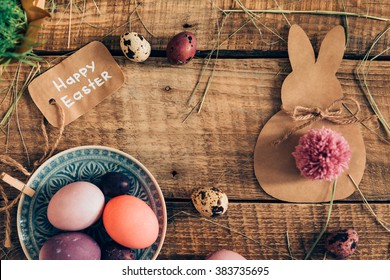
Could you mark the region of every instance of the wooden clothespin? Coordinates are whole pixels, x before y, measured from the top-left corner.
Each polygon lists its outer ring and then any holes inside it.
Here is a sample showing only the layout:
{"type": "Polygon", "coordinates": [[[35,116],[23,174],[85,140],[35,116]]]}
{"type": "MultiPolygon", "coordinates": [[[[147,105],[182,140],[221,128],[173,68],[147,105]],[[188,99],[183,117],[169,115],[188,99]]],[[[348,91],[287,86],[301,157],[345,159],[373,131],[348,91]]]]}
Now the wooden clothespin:
{"type": "Polygon", "coordinates": [[[22,182],[17,179],[12,177],[6,173],[4,172],[2,172],[0,176],[0,179],[7,183],[13,187],[17,189],[23,193],[31,197],[35,194],[35,191],[22,182]]]}

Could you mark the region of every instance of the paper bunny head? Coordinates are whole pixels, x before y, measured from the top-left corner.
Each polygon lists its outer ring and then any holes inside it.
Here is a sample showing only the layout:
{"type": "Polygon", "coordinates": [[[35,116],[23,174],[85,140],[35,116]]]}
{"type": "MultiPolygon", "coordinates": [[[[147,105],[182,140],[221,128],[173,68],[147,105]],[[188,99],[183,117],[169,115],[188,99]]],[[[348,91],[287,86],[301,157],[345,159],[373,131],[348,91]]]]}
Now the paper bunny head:
{"type": "Polygon", "coordinates": [[[296,106],[327,108],[333,101],[343,97],[342,89],[340,83],[336,77],[336,73],[342,61],[345,47],[345,35],[343,26],[337,26],[328,32],[321,45],[317,60],[315,58],[314,50],[308,37],[299,25],[294,25],[290,28],[288,40],[288,50],[292,71],[285,80],[282,86],[281,95],[283,106],[286,110],[291,110],[296,106]]]}

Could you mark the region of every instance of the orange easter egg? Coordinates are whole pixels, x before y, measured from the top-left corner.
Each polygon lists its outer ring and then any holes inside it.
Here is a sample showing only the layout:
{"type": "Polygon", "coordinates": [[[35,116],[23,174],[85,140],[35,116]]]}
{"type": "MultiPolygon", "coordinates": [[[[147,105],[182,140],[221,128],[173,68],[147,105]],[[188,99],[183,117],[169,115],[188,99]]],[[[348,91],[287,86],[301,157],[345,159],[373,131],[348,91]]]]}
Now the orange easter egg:
{"type": "Polygon", "coordinates": [[[128,195],[121,195],[111,199],[106,205],[103,214],[103,224],[108,234],[113,240],[122,245],[129,248],[139,249],[148,247],[154,243],[157,239],[159,230],[158,220],[152,209],[142,200],[136,197],[128,195]]]}

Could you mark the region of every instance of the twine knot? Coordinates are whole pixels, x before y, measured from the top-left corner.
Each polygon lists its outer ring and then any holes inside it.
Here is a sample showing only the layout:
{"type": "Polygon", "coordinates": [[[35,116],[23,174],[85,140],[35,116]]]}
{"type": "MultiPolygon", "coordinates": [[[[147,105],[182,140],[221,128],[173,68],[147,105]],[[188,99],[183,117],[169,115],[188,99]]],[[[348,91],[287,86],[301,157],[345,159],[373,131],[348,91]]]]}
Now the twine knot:
{"type": "Polygon", "coordinates": [[[372,118],[370,117],[366,117],[362,119],[357,118],[357,115],[361,112],[360,104],[354,99],[350,97],[344,97],[335,101],[324,110],[318,107],[310,107],[296,106],[293,111],[289,111],[282,107],[282,111],[291,116],[294,121],[307,121],[299,126],[296,126],[287,132],[280,138],[274,141],[273,144],[277,145],[286,140],[291,134],[304,128],[317,121],[322,120],[326,120],[339,125],[345,125],[360,122],[362,122],[372,118]],[[347,107],[349,110],[349,112],[341,109],[342,104],[343,106],[351,105],[351,107],[347,107]]]}

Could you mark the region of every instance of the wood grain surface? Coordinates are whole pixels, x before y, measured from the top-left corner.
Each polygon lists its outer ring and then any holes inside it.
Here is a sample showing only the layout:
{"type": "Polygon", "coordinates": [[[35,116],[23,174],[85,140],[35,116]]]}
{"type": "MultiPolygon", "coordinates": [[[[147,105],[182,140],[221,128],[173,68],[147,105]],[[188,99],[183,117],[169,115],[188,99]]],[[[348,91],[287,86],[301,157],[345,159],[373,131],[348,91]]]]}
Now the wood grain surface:
{"type": "MultiPolygon", "coordinates": [[[[292,259],[288,251],[286,235],[288,233],[293,259],[303,259],[311,247],[325,223],[329,205],[323,204],[253,203],[230,203],[227,213],[223,217],[208,219],[201,218],[189,202],[167,202],[168,224],[165,242],[158,259],[203,259],[209,254],[217,250],[224,249],[234,250],[248,259],[278,259],[285,260],[292,259]]],[[[329,231],[333,231],[346,228],[354,228],[359,234],[359,243],[357,251],[350,259],[379,260],[390,259],[389,242],[388,234],[374,219],[362,204],[354,204],[337,203],[333,206],[332,215],[328,227],[329,231]]],[[[13,223],[13,247],[8,254],[9,259],[26,259],[18,242],[16,231],[16,223],[13,223]]],[[[378,204],[372,203],[372,207],[380,218],[388,221],[390,217],[390,204],[378,204]]],[[[323,238],[316,247],[310,259],[323,259],[325,254],[323,238]]],[[[327,254],[328,260],[333,258],[327,254]]]]}
{"type": "MultiPolygon", "coordinates": [[[[260,187],[254,175],[253,166],[253,151],[261,128],[280,107],[280,90],[282,82],[289,72],[289,62],[285,59],[237,59],[219,60],[211,88],[206,100],[203,111],[199,114],[195,112],[183,125],[182,121],[200,97],[200,90],[191,106],[185,105],[201,71],[202,61],[197,59],[192,63],[183,67],[170,66],[163,58],[153,58],[142,64],[130,63],[123,58],[116,58],[126,76],[126,83],[121,89],[84,116],[67,126],[59,150],[82,145],[104,145],[118,148],[136,157],[154,174],[167,198],[188,199],[193,189],[199,187],[217,186],[225,190],[231,199],[248,200],[273,200],[260,187]]],[[[390,176],[388,146],[376,135],[362,126],[363,135],[367,150],[367,167],[360,188],[369,199],[373,195],[373,201],[388,200],[390,193],[386,179],[390,176]]],[[[43,140],[40,129],[41,114],[27,94],[18,105],[19,119],[26,145],[32,159],[37,159],[43,151],[43,140]]],[[[372,92],[386,118],[390,118],[389,97],[385,93],[388,85],[383,73],[389,73],[390,62],[372,62],[371,68],[370,83],[372,92]]],[[[353,73],[358,61],[344,60],[338,73],[345,95],[357,99],[362,105],[363,114],[373,114],[367,106],[367,102],[356,82],[353,73]]],[[[12,140],[8,142],[9,154],[26,164],[28,163],[14,122],[11,127],[12,140]]],[[[379,134],[384,134],[374,123],[368,123],[369,127],[379,134]]],[[[360,196],[356,193],[348,200],[361,201],[360,196]]],[[[10,74],[5,83],[12,77],[12,67],[10,74]]],[[[29,68],[24,66],[23,71],[27,73],[29,68]]],[[[5,141],[0,146],[5,150],[5,141]]],[[[202,82],[201,89],[206,86],[202,82]]]]}
{"type": "MultiPolygon", "coordinates": [[[[309,205],[305,204],[259,203],[231,203],[226,216],[209,220],[201,219],[191,206],[184,203],[168,203],[168,217],[173,216],[168,225],[166,243],[161,252],[160,259],[203,259],[209,254],[220,249],[228,249],[236,251],[249,259],[291,259],[288,250],[286,236],[287,231],[293,258],[298,259],[303,259],[324,226],[328,210],[328,205],[313,204],[309,205]]],[[[390,259],[388,233],[380,226],[373,219],[363,205],[357,204],[345,204],[341,203],[333,206],[332,214],[328,229],[332,231],[345,228],[354,228],[359,234],[359,248],[350,259],[390,259]]],[[[388,204],[373,204],[376,213],[385,220],[390,218],[389,212],[390,208],[388,204]]],[[[312,259],[323,259],[325,251],[323,239],[313,252],[312,259]]]]}
{"type": "MultiPolygon", "coordinates": [[[[103,43],[114,51],[120,51],[118,36],[128,30],[128,17],[135,7],[135,1],[116,1],[96,0],[97,8],[92,1],[73,1],[73,7],[70,13],[69,1],[59,0],[56,5],[52,17],[47,23],[44,30],[40,34],[40,41],[45,43],[36,50],[51,51],[67,51],[76,49],[93,40],[99,40],[104,36],[103,43]]],[[[164,50],[170,38],[179,32],[187,30],[195,33],[198,40],[198,50],[209,50],[213,48],[217,37],[217,20],[221,18],[222,13],[220,9],[240,9],[236,2],[231,0],[204,0],[200,1],[184,0],[170,0],[164,1],[148,0],[138,1],[143,3],[138,9],[143,22],[155,37],[147,32],[135,13],[131,18],[131,27],[133,31],[143,34],[151,44],[153,50],[164,50]]],[[[308,34],[317,51],[322,40],[331,27],[338,24],[345,25],[345,17],[332,15],[302,15],[298,14],[286,15],[287,20],[280,14],[258,14],[255,21],[256,27],[251,21],[226,43],[220,48],[228,50],[278,52],[283,52],[286,56],[286,41],[289,28],[289,24],[298,23],[308,34]]],[[[390,2],[377,0],[371,1],[350,0],[338,1],[299,1],[293,0],[277,1],[271,0],[261,1],[249,0],[241,2],[249,9],[278,9],[277,2],[281,8],[288,10],[303,11],[320,10],[343,11],[342,3],[345,2],[345,11],[358,14],[366,14],[386,18],[390,17],[390,2]]],[[[346,55],[364,55],[376,36],[387,27],[388,22],[354,17],[347,18],[349,30],[349,43],[346,50],[346,55]]],[[[222,41],[236,31],[249,19],[245,13],[229,15],[221,34],[222,41]]],[[[379,42],[373,54],[380,52],[390,44],[390,35],[386,34],[379,42]]],[[[51,9],[50,1],[47,1],[47,8],[51,9]]]]}
{"type": "MultiPolygon", "coordinates": [[[[237,251],[249,259],[289,259],[285,236],[288,231],[294,258],[303,259],[326,222],[328,204],[295,204],[278,201],[266,194],[256,180],[253,169],[253,153],[257,138],[263,126],[281,108],[280,87],[291,70],[287,57],[286,42],[289,25],[282,15],[260,14],[260,21],[284,39],[280,39],[263,26],[261,35],[251,22],[223,45],[223,58],[212,61],[191,104],[186,105],[190,94],[199,78],[204,61],[198,57],[185,66],[171,66],[163,56],[166,44],[174,34],[186,30],[194,32],[198,39],[199,57],[210,51],[216,42],[217,20],[221,18],[221,9],[240,9],[232,0],[168,1],[144,0],[138,10],[145,24],[155,36],[148,34],[134,13],[132,17],[132,29],[141,33],[152,43],[152,57],[142,64],[133,63],[124,58],[119,48],[119,35],[128,29],[127,18],[135,6],[134,1],[118,1],[96,0],[97,8],[92,1],[73,1],[71,39],[68,47],[69,10],[68,1],[58,0],[51,18],[40,33],[40,40],[45,43],[35,49],[44,60],[40,63],[42,72],[64,59],[67,54],[93,40],[99,40],[109,32],[115,30],[102,40],[114,56],[125,75],[125,84],[119,91],[111,95],[95,108],[66,127],[57,151],[84,145],[102,145],[117,148],[133,156],[143,163],[156,178],[166,199],[169,219],[166,239],[158,259],[202,259],[211,252],[223,248],[237,251]],[[210,222],[200,218],[191,205],[190,194],[194,188],[217,186],[227,193],[230,202],[227,214],[210,222]],[[212,71],[211,67],[215,62],[217,68],[201,114],[193,113],[184,124],[185,117],[200,98],[212,71]]],[[[352,259],[390,259],[390,233],[380,226],[365,207],[359,194],[355,193],[347,199],[335,202],[328,230],[355,228],[360,235],[360,244],[352,259]]],[[[390,173],[389,145],[383,141],[384,131],[376,122],[367,122],[367,128],[361,127],[367,151],[367,165],[360,188],[379,217],[390,222],[390,190],[388,185],[390,173]]],[[[27,167],[42,156],[44,142],[40,126],[42,115],[26,91],[20,100],[9,127],[9,138],[0,133],[0,153],[7,154],[27,167]],[[28,160],[18,129],[18,122],[29,156],[28,160]]],[[[356,67],[376,36],[388,26],[388,22],[348,17],[350,42],[346,49],[346,56],[337,72],[344,94],[359,101],[364,115],[373,114],[355,76],[356,67]]],[[[390,97],[388,93],[388,82],[390,75],[390,62],[386,56],[371,62],[367,82],[373,96],[385,118],[390,119],[390,97]]],[[[308,34],[317,52],[326,33],[336,24],[345,24],[341,16],[285,15],[290,23],[299,23],[308,34]]],[[[367,1],[345,0],[346,11],[386,17],[390,17],[390,5],[385,1],[367,1]]],[[[277,1],[283,9],[298,10],[342,10],[341,1],[290,1],[277,1]]],[[[32,67],[23,65],[17,75],[17,64],[13,64],[2,74],[0,88],[1,98],[14,78],[22,84],[32,67]]],[[[12,211],[12,249],[5,251],[10,259],[25,259],[16,231],[16,206],[12,211]]],[[[236,31],[248,17],[244,14],[230,14],[222,31],[222,39],[236,31]]],[[[275,0],[261,1],[242,1],[249,9],[275,9],[275,0]]],[[[390,41],[389,32],[378,43],[372,54],[377,54],[388,48],[390,41]]],[[[23,181],[27,178],[15,170],[0,163],[0,169],[23,181]]],[[[324,255],[324,238],[313,253],[312,259],[322,259],[324,255]]],[[[4,213],[0,213],[0,244],[4,242],[4,213]]],[[[3,184],[9,199],[15,198],[19,192],[3,184]]],[[[10,101],[8,97],[0,106],[2,116],[8,108],[10,101]]],[[[54,139],[58,132],[55,128],[48,126],[50,139],[54,139]]]]}

